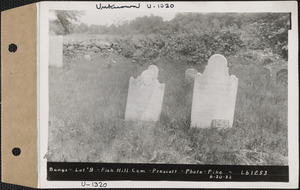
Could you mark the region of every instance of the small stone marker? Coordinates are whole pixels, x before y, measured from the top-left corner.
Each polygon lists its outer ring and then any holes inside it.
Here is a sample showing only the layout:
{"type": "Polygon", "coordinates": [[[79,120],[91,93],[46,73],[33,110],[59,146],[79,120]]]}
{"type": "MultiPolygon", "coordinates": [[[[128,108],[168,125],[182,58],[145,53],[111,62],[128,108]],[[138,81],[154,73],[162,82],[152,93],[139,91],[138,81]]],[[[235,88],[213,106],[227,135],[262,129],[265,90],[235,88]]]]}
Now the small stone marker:
{"type": "Polygon", "coordinates": [[[232,127],[235,105],[238,82],[238,79],[233,75],[229,76],[226,57],[218,54],[214,54],[216,55],[211,56],[203,74],[199,73],[196,75],[194,85],[193,98],[191,118],[191,127],[205,128],[213,126],[220,127],[232,127]]]}
{"type": "Polygon", "coordinates": [[[141,76],[139,76],[135,80],[132,76],[130,79],[128,93],[126,108],[125,116],[125,120],[130,120],[151,121],[158,121],[160,116],[164,94],[165,84],[160,84],[157,78],[158,74],[158,69],[155,65],[151,65],[148,69],[142,72],[141,76]]]}
{"type": "Polygon", "coordinates": [[[229,128],[230,126],[229,120],[215,119],[213,119],[211,123],[211,127],[216,128],[229,128]]]}
{"type": "Polygon", "coordinates": [[[61,36],[50,35],[49,38],[49,66],[62,67],[63,65],[63,37],[61,36]]]}
{"type": "Polygon", "coordinates": [[[196,75],[198,72],[196,69],[190,68],[186,70],[185,73],[185,82],[189,84],[189,83],[193,83],[196,75]]]}

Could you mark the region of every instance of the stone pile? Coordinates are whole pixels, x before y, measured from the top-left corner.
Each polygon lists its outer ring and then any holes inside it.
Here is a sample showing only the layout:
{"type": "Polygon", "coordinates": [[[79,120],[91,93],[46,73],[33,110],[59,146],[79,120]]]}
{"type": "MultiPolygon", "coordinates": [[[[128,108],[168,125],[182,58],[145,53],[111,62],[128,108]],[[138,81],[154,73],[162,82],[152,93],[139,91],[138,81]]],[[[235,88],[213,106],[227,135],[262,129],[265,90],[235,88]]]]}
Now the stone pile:
{"type": "Polygon", "coordinates": [[[107,42],[103,42],[99,41],[100,42],[80,42],[64,43],[63,46],[63,53],[66,58],[69,59],[73,60],[74,59],[83,59],[86,57],[94,57],[98,55],[102,55],[108,52],[111,48],[112,44],[107,42]]]}

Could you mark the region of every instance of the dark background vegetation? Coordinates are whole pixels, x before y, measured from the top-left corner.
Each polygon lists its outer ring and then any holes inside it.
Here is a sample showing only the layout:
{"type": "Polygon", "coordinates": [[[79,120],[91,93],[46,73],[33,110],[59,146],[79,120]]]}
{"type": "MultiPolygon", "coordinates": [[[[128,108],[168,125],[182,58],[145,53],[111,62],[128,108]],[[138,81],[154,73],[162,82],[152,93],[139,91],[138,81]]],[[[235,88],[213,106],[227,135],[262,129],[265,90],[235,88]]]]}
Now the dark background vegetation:
{"type": "Polygon", "coordinates": [[[139,17],[133,20],[117,24],[105,25],[88,25],[80,22],[80,17],[86,13],[83,11],[60,11],[56,10],[57,19],[50,21],[50,30],[56,34],[99,34],[107,35],[122,36],[122,46],[126,46],[123,53],[125,57],[146,56],[147,59],[157,57],[161,52],[166,55],[173,57],[178,54],[184,56],[188,62],[196,63],[206,59],[216,52],[218,52],[229,56],[242,48],[257,50],[268,50],[279,55],[287,61],[287,32],[290,27],[290,14],[284,13],[259,13],[255,14],[251,13],[209,13],[205,14],[193,13],[184,14],[179,12],[175,18],[170,21],[164,21],[162,17],[153,15],[149,16],[139,17]],[[132,38],[137,35],[143,35],[149,38],[138,41],[140,43],[133,43],[132,38]],[[138,49],[139,54],[135,52],[138,49]]]}
{"type": "Polygon", "coordinates": [[[64,68],[49,67],[49,150],[46,157],[50,161],[139,163],[198,164],[272,165],[288,165],[287,131],[287,32],[290,27],[289,13],[211,13],[207,14],[193,13],[179,13],[170,21],[165,21],[160,17],[154,15],[141,17],[116,25],[87,25],[79,22],[83,11],[55,11],[57,19],[50,21],[50,34],[64,35],[64,68]],[[186,68],[194,68],[203,73],[209,57],[216,53],[223,54],[228,60],[229,72],[239,79],[234,122],[231,129],[222,130],[213,128],[203,129],[190,129],[190,122],[193,85],[184,83],[184,75],[186,68]],[[129,78],[139,76],[151,63],[159,67],[159,81],[166,84],[161,116],[159,122],[132,122],[124,120],[129,78]],[[76,56],[80,54],[92,54],[92,60],[86,60],[76,56]]]}

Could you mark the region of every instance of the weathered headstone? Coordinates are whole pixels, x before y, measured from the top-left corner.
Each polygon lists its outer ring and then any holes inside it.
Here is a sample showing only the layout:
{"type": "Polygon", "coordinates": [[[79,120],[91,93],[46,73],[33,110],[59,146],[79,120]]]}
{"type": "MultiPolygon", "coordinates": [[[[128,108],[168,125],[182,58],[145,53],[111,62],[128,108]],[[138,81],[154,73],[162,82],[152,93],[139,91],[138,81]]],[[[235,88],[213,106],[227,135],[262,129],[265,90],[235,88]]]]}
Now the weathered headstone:
{"type": "Polygon", "coordinates": [[[150,65],[148,68],[148,70],[152,71],[155,75],[153,76],[156,78],[158,78],[158,70],[157,66],[154,65],[150,65]]]}
{"type": "Polygon", "coordinates": [[[189,83],[193,83],[196,75],[198,72],[196,69],[190,68],[186,70],[185,73],[185,82],[189,84],[189,83]]]}
{"type": "Polygon", "coordinates": [[[158,74],[158,70],[156,66],[151,65],[148,69],[142,72],[141,76],[138,76],[136,80],[131,76],[129,83],[128,95],[127,100],[125,116],[125,120],[130,120],[151,121],[158,121],[160,116],[164,94],[165,84],[160,84],[157,78],[158,74]]]}
{"type": "Polygon", "coordinates": [[[211,56],[203,74],[199,73],[196,75],[194,85],[193,98],[191,118],[191,127],[205,128],[213,126],[232,127],[235,105],[238,82],[238,79],[233,75],[229,76],[226,57],[218,54],[214,54],[216,55],[211,56]]]}
{"type": "Polygon", "coordinates": [[[50,35],[49,38],[49,66],[62,67],[63,65],[63,37],[61,36],[50,35]]]}

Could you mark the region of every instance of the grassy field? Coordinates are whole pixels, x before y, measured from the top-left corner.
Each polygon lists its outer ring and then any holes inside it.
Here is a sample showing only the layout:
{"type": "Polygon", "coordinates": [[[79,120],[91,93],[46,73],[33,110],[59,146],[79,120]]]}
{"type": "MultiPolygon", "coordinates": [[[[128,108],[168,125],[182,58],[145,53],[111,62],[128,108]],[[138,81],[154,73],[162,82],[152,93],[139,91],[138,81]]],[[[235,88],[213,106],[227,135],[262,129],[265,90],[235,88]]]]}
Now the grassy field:
{"type": "Polygon", "coordinates": [[[99,57],[89,61],[85,60],[78,60],[65,64],[64,68],[49,68],[49,104],[50,108],[49,119],[49,144],[47,156],[48,161],[87,162],[151,163],[204,164],[232,164],[255,165],[288,165],[287,128],[287,89],[286,85],[274,83],[269,73],[258,60],[245,60],[242,56],[228,57],[230,75],[234,74],[239,79],[234,120],[232,129],[196,129],[190,128],[190,120],[193,86],[184,84],[184,73],[187,68],[194,68],[202,73],[205,66],[188,65],[179,61],[173,61],[162,58],[155,63],[159,69],[159,81],[166,84],[161,116],[160,121],[156,122],[128,122],[124,120],[129,81],[130,76],[136,77],[152,63],[141,66],[121,56],[115,56],[116,62],[109,69],[106,65],[107,58],[99,57]]]}

